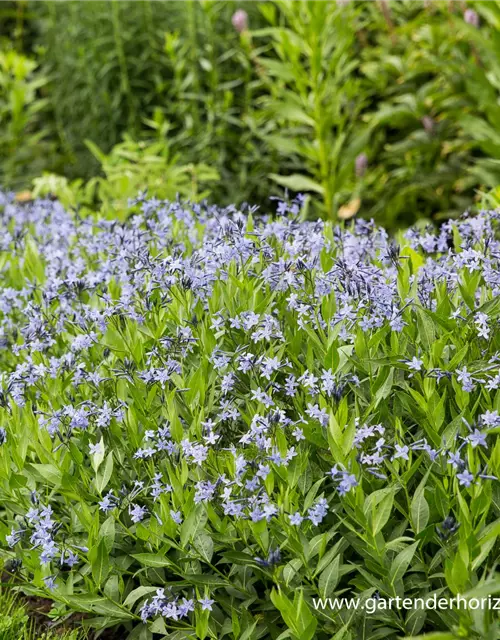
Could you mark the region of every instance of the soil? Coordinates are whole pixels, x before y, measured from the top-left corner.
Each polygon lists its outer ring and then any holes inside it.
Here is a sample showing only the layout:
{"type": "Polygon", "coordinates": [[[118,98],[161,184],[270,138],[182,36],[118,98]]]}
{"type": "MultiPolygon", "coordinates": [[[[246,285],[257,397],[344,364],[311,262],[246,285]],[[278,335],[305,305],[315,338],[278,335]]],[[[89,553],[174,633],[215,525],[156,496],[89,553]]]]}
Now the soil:
{"type": "MultiPolygon", "coordinates": [[[[33,619],[37,629],[42,633],[50,630],[52,634],[61,634],[81,627],[81,621],[88,617],[90,614],[80,613],[74,613],[61,624],[56,624],[47,616],[53,604],[50,599],[20,594],[19,599],[26,608],[27,614],[33,619]]],[[[123,631],[119,629],[105,629],[99,636],[99,640],[123,640],[123,631]]],[[[0,575],[0,585],[3,583],[13,583],[13,574],[5,572],[0,575]]],[[[94,640],[94,634],[89,632],[88,640],[94,640]]]]}

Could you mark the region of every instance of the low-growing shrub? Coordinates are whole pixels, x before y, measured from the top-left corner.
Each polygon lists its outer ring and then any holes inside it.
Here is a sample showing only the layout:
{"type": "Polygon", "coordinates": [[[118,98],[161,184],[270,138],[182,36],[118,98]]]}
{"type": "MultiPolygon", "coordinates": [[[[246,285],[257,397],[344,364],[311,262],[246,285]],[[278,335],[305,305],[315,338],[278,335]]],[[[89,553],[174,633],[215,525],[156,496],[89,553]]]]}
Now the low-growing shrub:
{"type": "Polygon", "coordinates": [[[499,629],[492,610],[439,610],[339,610],[318,606],[318,598],[350,597],[367,598],[485,596],[499,591],[496,563],[500,528],[500,446],[496,435],[500,426],[500,270],[499,212],[446,223],[439,229],[410,230],[396,242],[371,222],[357,220],[348,228],[301,220],[301,199],[278,203],[278,218],[256,217],[255,211],[139,198],[131,202],[125,221],[77,215],[48,199],[17,206],[4,196],[1,223],[1,308],[0,487],[2,558],[17,570],[11,579],[28,593],[52,598],[61,614],[78,610],[93,627],[120,626],[120,637],[272,639],[391,638],[449,629],[447,637],[494,638],[499,629]]]}

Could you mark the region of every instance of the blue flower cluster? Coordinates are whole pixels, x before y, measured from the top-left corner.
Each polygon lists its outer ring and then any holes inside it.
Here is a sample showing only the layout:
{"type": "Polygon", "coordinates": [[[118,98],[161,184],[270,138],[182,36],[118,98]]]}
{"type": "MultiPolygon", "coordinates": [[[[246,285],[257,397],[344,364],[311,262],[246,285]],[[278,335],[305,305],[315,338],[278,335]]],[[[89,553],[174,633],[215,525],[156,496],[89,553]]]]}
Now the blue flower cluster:
{"type": "MultiPolygon", "coordinates": [[[[15,519],[7,545],[35,550],[46,569],[45,585],[57,591],[60,566],[80,568],[92,560],[84,543],[86,537],[97,545],[93,521],[111,517],[120,528],[122,547],[128,538],[151,542],[151,531],[162,541],[194,541],[192,509],[203,509],[223,542],[247,522],[246,545],[262,544],[257,531],[271,530],[267,544],[276,546],[285,526],[297,537],[338,518],[334,512],[343,501],[385,484],[420,460],[464,489],[496,479],[487,457],[500,423],[498,403],[488,396],[500,388],[500,354],[496,350],[500,288],[500,242],[495,239],[499,214],[490,212],[442,225],[438,232],[409,230],[403,249],[372,223],[358,219],[348,229],[298,219],[299,202],[280,203],[280,218],[258,217],[256,211],[159,201],[142,195],[131,203],[125,222],[75,215],[50,199],[19,206],[2,195],[0,297],[0,412],[0,455],[8,455],[11,471],[21,475],[27,455],[26,487],[18,490],[18,500],[35,490],[45,498],[15,519]],[[455,331],[474,339],[478,357],[467,358],[467,347],[447,340],[455,331]],[[16,430],[21,420],[30,425],[32,442],[16,430]],[[473,407],[467,398],[476,393],[492,400],[473,407]],[[71,505],[80,490],[85,507],[72,513],[71,505]],[[457,404],[451,408],[439,400],[455,394],[457,404]],[[63,487],[74,475],[80,487],[63,487]],[[402,397],[393,405],[396,388],[402,397]]],[[[140,610],[143,621],[160,616],[177,622],[195,610],[195,599],[160,589],[140,610]]],[[[279,564],[283,553],[268,546],[261,567],[279,564]]],[[[213,599],[197,598],[202,609],[211,610],[213,599]]]]}

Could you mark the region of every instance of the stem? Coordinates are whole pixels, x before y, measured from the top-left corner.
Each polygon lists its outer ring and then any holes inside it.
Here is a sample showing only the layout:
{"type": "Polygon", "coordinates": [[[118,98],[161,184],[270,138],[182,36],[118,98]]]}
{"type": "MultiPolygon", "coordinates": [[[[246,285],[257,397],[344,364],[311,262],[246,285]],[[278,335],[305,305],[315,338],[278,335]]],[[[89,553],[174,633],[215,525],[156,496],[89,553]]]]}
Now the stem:
{"type": "Polygon", "coordinates": [[[126,96],[129,107],[128,122],[129,120],[129,128],[133,129],[135,121],[135,112],[130,85],[126,56],[121,35],[121,29],[119,7],[117,0],[112,0],[111,6],[112,10],[112,19],[114,40],[121,73],[121,81],[122,89],[126,96]]]}
{"type": "MultiPolygon", "coordinates": [[[[200,84],[198,71],[197,56],[199,49],[197,39],[197,31],[196,10],[194,0],[188,0],[187,4],[188,8],[188,23],[191,55],[190,58],[190,64],[192,68],[193,76],[193,93],[197,96],[200,90],[200,84]]],[[[192,112],[194,123],[194,129],[197,130],[200,122],[199,104],[196,96],[192,103],[192,112]]]]}
{"type": "Polygon", "coordinates": [[[328,156],[328,151],[324,135],[323,126],[320,75],[321,77],[321,55],[318,39],[318,34],[314,32],[311,44],[312,52],[311,66],[312,86],[312,90],[314,97],[314,128],[319,150],[320,181],[324,191],[323,197],[326,210],[326,217],[329,219],[334,219],[333,212],[333,196],[331,192],[329,176],[330,170],[328,156]]]}
{"type": "Polygon", "coordinates": [[[16,30],[15,34],[16,44],[18,51],[22,53],[23,49],[24,22],[24,11],[26,7],[26,0],[19,0],[16,4],[16,30]]]}

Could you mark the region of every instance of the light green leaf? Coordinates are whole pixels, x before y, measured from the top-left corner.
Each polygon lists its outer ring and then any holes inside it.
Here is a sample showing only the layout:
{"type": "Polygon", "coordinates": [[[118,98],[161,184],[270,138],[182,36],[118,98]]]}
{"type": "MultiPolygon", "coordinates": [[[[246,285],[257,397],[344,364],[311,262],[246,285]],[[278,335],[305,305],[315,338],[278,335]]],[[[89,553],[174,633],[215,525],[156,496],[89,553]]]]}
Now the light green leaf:
{"type": "Polygon", "coordinates": [[[112,476],[114,463],[113,462],[113,453],[111,450],[108,454],[104,468],[102,472],[96,474],[94,481],[97,491],[102,494],[112,476]]]}
{"type": "Polygon", "coordinates": [[[144,596],[156,591],[157,591],[158,587],[152,586],[140,586],[132,591],[125,600],[123,604],[126,607],[132,607],[135,602],[144,596]]]}
{"type": "Polygon", "coordinates": [[[171,566],[172,562],[166,557],[161,555],[150,553],[141,553],[137,554],[132,554],[132,557],[145,566],[149,567],[158,568],[162,567],[171,566]]]}
{"type": "Polygon", "coordinates": [[[109,553],[111,553],[114,544],[115,536],[115,521],[113,516],[109,516],[100,527],[99,535],[99,539],[104,541],[104,543],[109,553]]]}
{"type": "Polygon", "coordinates": [[[194,545],[197,550],[204,559],[210,564],[213,554],[214,544],[211,536],[203,532],[196,534],[194,541],[194,545]]]}
{"type": "Polygon", "coordinates": [[[371,513],[372,531],[373,536],[376,536],[382,529],[388,521],[390,517],[394,500],[394,491],[389,491],[378,504],[372,503],[371,513]]]}
{"type": "Polygon", "coordinates": [[[425,498],[424,491],[424,487],[418,487],[411,504],[411,515],[416,534],[420,533],[427,525],[429,518],[429,506],[425,498]]]}
{"type": "Polygon", "coordinates": [[[394,585],[396,581],[400,580],[403,576],[408,568],[412,560],[418,546],[418,542],[415,542],[399,553],[393,561],[389,573],[389,581],[391,585],[394,585]]]}
{"type": "Polygon", "coordinates": [[[192,541],[197,532],[203,527],[207,519],[205,509],[202,504],[194,506],[188,516],[182,524],[181,526],[180,535],[181,544],[184,548],[188,542],[192,541]]]}
{"type": "Polygon", "coordinates": [[[109,573],[110,567],[109,558],[109,554],[104,540],[102,540],[89,552],[89,558],[91,562],[92,571],[92,575],[97,585],[102,585],[109,573]]]}
{"type": "Polygon", "coordinates": [[[324,189],[321,185],[305,175],[297,174],[293,174],[289,176],[283,176],[275,174],[270,174],[270,178],[282,186],[297,192],[308,191],[313,191],[322,194],[324,193],[324,189]]]}
{"type": "Polygon", "coordinates": [[[338,556],[324,569],[319,578],[318,587],[323,597],[330,597],[338,582],[339,578],[340,556],[338,556]]]}

